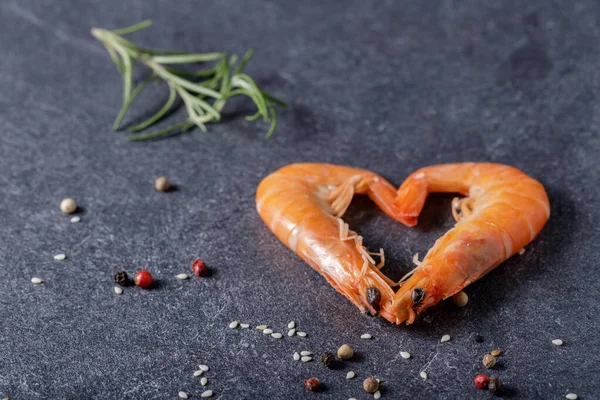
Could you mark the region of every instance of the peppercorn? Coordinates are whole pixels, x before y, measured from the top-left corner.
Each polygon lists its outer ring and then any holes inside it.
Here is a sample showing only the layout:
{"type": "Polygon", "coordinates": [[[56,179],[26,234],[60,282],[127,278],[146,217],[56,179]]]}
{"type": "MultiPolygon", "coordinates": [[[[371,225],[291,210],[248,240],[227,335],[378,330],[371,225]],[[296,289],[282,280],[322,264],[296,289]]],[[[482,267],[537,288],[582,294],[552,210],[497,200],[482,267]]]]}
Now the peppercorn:
{"type": "Polygon", "coordinates": [[[170,188],[170,183],[166,177],[162,176],[155,180],[155,186],[156,190],[164,192],[168,191],[170,188]]]}
{"type": "Polygon", "coordinates": [[[484,337],[480,335],[475,335],[474,340],[478,343],[482,343],[484,341],[484,337]]]}
{"type": "Polygon", "coordinates": [[[198,258],[199,259],[195,259],[192,263],[192,270],[195,275],[200,276],[206,276],[208,271],[208,269],[205,262],[198,258]]]}
{"type": "Polygon", "coordinates": [[[344,344],[338,349],[337,353],[338,357],[343,360],[347,360],[352,358],[354,354],[354,350],[349,345],[345,344],[344,344]]]}
{"type": "Polygon", "coordinates": [[[70,198],[66,198],[61,201],[60,206],[61,211],[66,214],[70,214],[74,213],[77,209],[77,205],[75,201],[70,198]]]}
{"type": "Polygon", "coordinates": [[[129,285],[129,278],[126,272],[124,271],[120,271],[115,274],[114,279],[117,284],[124,287],[129,285]]]}
{"type": "Polygon", "coordinates": [[[482,360],[482,362],[485,368],[489,369],[494,367],[497,361],[496,357],[490,354],[485,354],[482,360]]]}
{"type": "Polygon", "coordinates": [[[479,374],[474,378],[474,382],[477,388],[483,389],[487,388],[490,381],[489,377],[487,375],[483,374],[479,374]]]}
{"type": "Polygon", "coordinates": [[[504,386],[500,379],[496,377],[492,377],[494,378],[491,378],[488,385],[488,389],[490,393],[491,394],[495,396],[499,396],[503,394],[504,392],[504,386]]]}
{"type": "Polygon", "coordinates": [[[320,355],[320,360],[326,368],[331,368],[335,362],[335,358],[333,354],[330,352],[325,352],[320,355]]]}
{"type": "Polygon", "coordinates": [[[371,377],[367,377],[363,382],[363,387],[366,392],[370,393],[374,393],[378,390],[379,384],[379,383],[376,378],[371,377]]]}
{"type": "Polygon", "coordinates": [[[147,288],[151,286],[153,281],[152,276],[149,271],[145,270],[142,270],[135,274],[134,281],[135,285],[140,287],[143,288],[147,288]]]}
{"type": "Polygon", "coordinates": [[[468,295],[464,292],[462,291],[452,296],[452,300],[456,306],[461,307],[463,307],[467,305],[468,301],[468,295]]]}
{"type": "Polygon", "coordinates": [[[304,382],[304,386],[310,391],[318,391],[320,388],[320,382],[318,378],[314,377],[307,379],[304,382]]]}

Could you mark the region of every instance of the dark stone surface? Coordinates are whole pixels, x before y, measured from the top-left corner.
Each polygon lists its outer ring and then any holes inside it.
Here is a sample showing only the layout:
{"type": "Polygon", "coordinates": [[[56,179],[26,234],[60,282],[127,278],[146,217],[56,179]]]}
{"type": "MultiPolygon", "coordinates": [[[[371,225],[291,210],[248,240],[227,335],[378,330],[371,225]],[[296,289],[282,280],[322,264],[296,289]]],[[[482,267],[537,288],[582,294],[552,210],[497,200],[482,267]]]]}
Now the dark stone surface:
{"type": "MultiPolygon", "coordinates": [[[[55,2],[2,0],[0,10],[0,394],[15,399],[175,399],[180,389],[198,399],[202,388],[192,373],[199,363],[210,364],[209,385],[221,399],[292,398],[369,399],[360,384],[368,374],[382,378],[383,399],[489,399],[489,394],[474,388],[472,378],[483,370],[480,357],[494,347],[505,351],[494,374],[503,379],[509,399],[561,399],[572,390],[583,400],[600,398],[599,335],[600,291],[599,170],[600,4],[594,1],[563,2],[539,1],[478,2],[352,1],[119,1],[55,2]],[[511,259],[467,290],[471,300],[465,309],[442,303],[411,327],[400,327],[363,315],[271,234],[255,212],[254,195],[259,179],[282,165],[300,161],[332,162],[368,168],[399,184],[412,170],[425,165],[466,160],[502,162],[517,166],[544,183],[552,203],[552,219],[523,256],[511,259]],[[273,139],[264,140],[265,125],[246,121],[239,115],[253,110],[242,101],[228,110],[229,118],[209,130],[151,143],[131,144],[109,129],[121,98],[121,81],[102,46],[89,35],[90,27],[121,27],[147,18],[153,19],[156,26],[132,38],[149,46],[205,51],[258,49],[249,71],[263,87],[291,103],[273,139]],[[294,350],[333,351],[345,341],[356,348],[357,359],[330,370],[316,362],[299,364],[291,359],[294,350]],[[113,294],[113,274],[122,268],[132,272],[142,267],[150,269],[159,283],[150,291],[127,287],[122,297],[113,294]],[[281,332],[292,319],[310,336],[272,341],[254,330],[228,330],[231,320],[268,324],[281,332]],[[173,276],[189,271],[192,259],[202,256],[214,271],[211,277],[180,282],[173,276]],[[73,196],[80,205],[82,222],[74,225],[57,209],[61,198],[73,196]],[[179,187],[167,195],[153,190],[153,179],[164,173],[179,187]],[[320,394],[306,393],[302,380],[317,375],[327,388],[320,394]],[[59,251],[69,256],[63,263],[51,259],[59,251]],[[33,275],[45,279],[42,286],[29,283],[33,275]],[[561,337],[566,345],[555,348],[549,341],[561,337]],[[351,368],[359,377],[349,382],[344,377],[351,368]],[[375,336],[371,342],[358,339],[366,331],[375,336]],[[441,335],[451,334],[452,342],[439,344],[441,335]],[[409,351],[413,358],[404,361],[398,352],[409,351]],[[430,375],[425,383],[418,376],[422,369],[430,375]]],[[[386,248],[389,275],[398,277],[411,268],[411,254],[425,251],[451,224],[449,196],[433,196],[417,229],[406,228],[385,217],[366,199],[356,198],[347,217],[371,248],[386,248]]],[[[138,102],[126,122],[138,121],[161,104],[166,94],[157,88],[155,97],[138,102]]]]}

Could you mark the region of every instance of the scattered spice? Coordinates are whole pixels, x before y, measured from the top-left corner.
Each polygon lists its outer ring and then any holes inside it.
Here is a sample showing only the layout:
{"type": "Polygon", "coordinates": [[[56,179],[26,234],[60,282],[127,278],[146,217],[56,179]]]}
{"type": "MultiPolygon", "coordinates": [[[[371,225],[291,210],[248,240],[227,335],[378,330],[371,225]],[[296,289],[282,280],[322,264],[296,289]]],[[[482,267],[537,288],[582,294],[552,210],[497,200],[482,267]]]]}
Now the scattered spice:
{"type": "Polygon", "coordinates": [[[307,379],[304,381],[304,385],[308,391],[318,391],[320,388],[320,382],[318,378],[314,377],[307,379]]]}
{"type": "Polygon", "coordinates": [[[260,331],[267,329],[268,326],[266,325],[260,325],[256,326],[257,331],[258,330],[262,330],[260,331]]]}
{"type": "Polygon", "coordinates": [[[312,357],[310,356],[302,356],[301,359],[302,362],[308,362],[312,361],[312,357]]]}
{"type": "Polygon", "coordinates": [[[427,380],[428,379],[428,375],[425,371],[421,371],[420,373],[420,377],[424,380],[427,380]]]}
{"type": "Polygon", "coordinates": [[[500,379],[496,377],[492,377],[489,382],[488,387],[489,392],[493,395],[498,396],[502,395],[504,392],[504,386],[500,379]]]}
{"type": "Polygon", "coordinates": [[[294,329],[296,326],[295,321],[290,321],[292,322],[289,322],[287,326],[289,330],[290,329],[294,329]]]}
{"type": "Polygon", "coordinates": [[[277,333],[272,333],[271,336],[272,337],[276,339],[281,339],[283,335],[280,333],[275,332],[277,333]]]}
{"type": "Polygon", "coordinates": [[[66,259],[66,255],[63,253],[59,253],[61,254],[57,254],[53,256],[54,260],[61,261],[65,260],[66,259]]]}
{"type": "Polygon", "coordinates": [[[312,352],[308,351],[301,351],[300,355],[301,354],[303,356],[307,356],[312,355],[312,352]]]}
{"type": "Polygon", "coordinates": [[[71,223],[79,223],[81,220],[82,219],[78,216],[73,216],[70,220],[71,223]]]}
{"type": "Polygon", "coordinates": [[[578,398],[577,394],[572,393],[568,393],[565,397],[569,400],[577,400],[578,398]]]}
{"type": "Polygon", "coordinates": [[[61,201],[60,206],[61,211],[66,214],[70,214],[74,213],[77,209],[77,205],[75,201],[70,198],[66,198],[61,201]]]}
{"type": "Polygon", "coordinates": [[[203,372],[207,372],[209,369],[210,368],[206,365],[199,365],[199,369],[203,371],[203,372]]]}
{"type": "Polygon", "coordinates": [[[208,379],[206,377],[202,377],[200,381],[200,383],[202,386],[206,386],[208,383],[208,379]]]}
{"type": "Polygon", "coordinates": [[[208,269],[205,262],[198,258],[192,262],[192,270],[195,275],[201,277],[206,276],[208,272],[208,269]]]}
{"type": "Polygon", "coordinates": [[[451,336],[446,334],[447,335],[443,335],[440,341],[442,343],[443,343],[447,342],[451,340],[451,336]]]}
{"type": "Polygon", "coordinates": [[[245,323],[241,323],[240,326],[241,328],[245,329],[249,328],[249,324],[245,323]]]}
{"type": "Polygon", "coordinates": [[[409,359],[411,356],[411,354],[407,352],[400,352],[401,357],[405,359],[409,359]]]}
{"type": "Polygon", "coordinates": [[[233,321],[229,324],[229,328],[234,329],[236,329],[238,327],[239,323],[238,321],[233,321]]]}
{"type": "Polygon", "coordinates": [[[480,343],[482,343],[484,341],[484,337],[478,334],[474,337],[475,342],[480,343]]]}
{"type": "Polygon", "coordinates": [[[497,357],[501,355],[502,353],[502,351],[498,349],[494,350],[493,349],[490,353],[492,356],[497,357]]]}
{"type": "Polygon", "coordinates": [[[123,293],[123,289],[121,287],[117,286],[114,287],[114,291],[117,295],[121,295],[123,293]]]}
{"type": "Polygon", "coordinates": [[[452,296],[452,300],[456,306],[461,307],[463,307],[467,305],[468,301],[468,295],[463,291],[461,291],[452,296]]]}
{"type": "Polygon", "coordinates": [[[266,335],[271,335],[273,332],[273,330],[269,328],[265,329],[264,329],[262,333],[266,335]]]}
{"type": "Polygon", "coordinates": [[[367,377],[363,382],[363,387],[366,392],[371,393],[375,393],[378,389],[379,385],[379,381],[376,379],[372,377],[367,377]]]}
{"type": "Polygon", "coordinates": [[[301,360],[300,359],[300,354],[297,352],[296,351],[293,355],[293,359],[297,361],[301,360]]]}
{"type": "Polygon", "coordinates": [[[381,393],[378,389],[374,394],[374,399],[380,399],[381,395],[381,393]]]}
{"type": "Polygon", "coordinates": [[[483,374],[478,374],[474,379],[475,386],[481,389],[485,389],[487,388],[490,381],[490,379],[487,375],[483,374]]]}
{"type": "Polygon", "coordinates": [[[368,340],[372,339],[372,335],[367,333],[361,335],[361,339],[368,340]]]}
{"type": "Polygon", "coordinates": [[[180,280],[185,280],[189,278],[187,274],[183,273],[176,275],[176,278],[180,280]]]}
{"type": "Polygon", "coordinates": [[[188,396],[186,392],[180,391],[178,394],[178,396],[182,399],[188,399],[188,396]]]}
{"type": "Polygon", "coordinates": [[[164,192],[168,191],[170,188],[170,183],[166,177],[162,176],[158,177],[155,181],[155,186],[156,190],[164,192]]]}
{"type": "Polygon", "coordinates": [[[200,376],[205,372],[201,370],[197,370],[195,371],[194,371],[193,375],[196,377],[200,376]]]}
{"type": "Polygon", "coordinates": [[[335,356],[330,352],[323,352],[320,356],[320,360],[325,367],[330,368],[332,367],[335,362],[335,356]]]}
{"type": "Polygon", "coordinates": [[[128,274],[124,271],[120,271],[115,274],[114,279],[116,283],[123,287],[128,286],[130,282],[129,279],[128,274]]]}
{"type": "Polygon", "coordinates": [[[288,336],[290,337],[295,335],[296,334],[296,330],[294,329],[290,329],[288,332],[288,336]]]}
{"type": "Polygon", "coordinates": [[[141,288],[147,288],[151,286],[153,280],[152,276],[150,272],[146,270],[140,270],[134,277],[134,281],[135,285],[140,287],[141,288]]]}
{"type": "Polygon", "coordinates": [[[208,398],[213,396],[213,391],[211,390],[206,390],[208,391],[204,391],[201,395],[201,398],[208,398]]]}
{"type": "Polygon", "coordinates": [[[39,284],[43,283],[43,280],[39,278],[35,277],[33,277],[32,279],[31,277],[31,282],[35,284],[39,284]]]}
{"type": "Polygon", "coordinates": [[[346,344],[344,344],[338,349],[337,353],[338,357],[343,360],[347,360],[352,358],[354,354],[354,351],[352,347],[346,344]]]}
{"type": "Polygon", "coordinates": [[[300,331],[296,332],[296,335],[302,337],[306,337],[307,335],[307,333],[305,332],[300,331]]]}
{"type": "Polygon", "coordinates": [[[497,359],[496,357],[490,354],[487,354],[483,356],[482,362],[485,368],[489,369],[494,367],[496,365],[497,359]]]}
{"type": "Polygon", "coordinates": [[[557,346],[561,346],[565,343],[560,339],[554,339],[553,341],[552,339],[552,344],[556,345],[557,346]]]}
{"type": "Polygon", "coordinates": [[[349,379],[353,379],[357,376],[356,375],[354,371],[349,371],[346,376],[346,379],[351,380],[349,379]]]}

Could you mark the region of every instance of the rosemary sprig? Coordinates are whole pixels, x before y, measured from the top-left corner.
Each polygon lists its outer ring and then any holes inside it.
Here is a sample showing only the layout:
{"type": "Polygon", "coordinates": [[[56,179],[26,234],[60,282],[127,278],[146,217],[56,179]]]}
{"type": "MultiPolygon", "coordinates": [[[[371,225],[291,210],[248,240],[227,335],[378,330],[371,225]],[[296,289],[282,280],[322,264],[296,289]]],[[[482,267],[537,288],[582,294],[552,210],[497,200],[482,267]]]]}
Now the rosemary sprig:
{"type": "Polygon", "coordinates": [[[141,140],[154,139],[162,136],[190,130],[195,126],[206,132],[206,123],[220,121],[221,112],[228,99],[238,95],[248,96],[258,108],[256,114],[246,117],[250,121],[260,118],[271,124],[266,136],[270,137],[277,126],[276,107],[287,107],[286,103],[262,91],[251,77],[242,72],[254,54],[253,50],[248,51],[237,64],[238,57],[224,52],[210,53],[187,53],[139,47],[122,36],[146,28],[152,24],[149,20],[121,29],[110,30],[95,28],[91,30],[92,35],[102,42],[123,77],[123,104],[113,124],[113,130],[119,130],[124,117],[135,99],[147,85],[156,80],[165,82],[169,89],[169,97],[163,106],[148,119],[128,128],[132,132],[139,132],[150,127],[165,117],[172,108],[178,98],[182,101],[187,111],[188,119],[167,128],[149,134],[128,136],[129,140],[141,140]],[[152,75],[135,86],[133,80],[133,67],[136,62],[150,69],[152,75]],[[189,72],[173,66],[190,63],[215,63],[211,67],[189,72]]]}

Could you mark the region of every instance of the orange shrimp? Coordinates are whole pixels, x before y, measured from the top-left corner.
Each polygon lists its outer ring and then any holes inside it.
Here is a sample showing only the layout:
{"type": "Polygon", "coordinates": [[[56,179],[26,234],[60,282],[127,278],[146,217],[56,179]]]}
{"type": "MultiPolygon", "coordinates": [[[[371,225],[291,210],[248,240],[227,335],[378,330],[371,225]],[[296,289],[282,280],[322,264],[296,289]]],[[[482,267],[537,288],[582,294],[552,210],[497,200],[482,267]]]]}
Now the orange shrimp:
{"type": "Polygon", "coordinates": [[[341,218],[348,207],[354,194],[367,194],[386,214],[398,220],[402,219],[394,203],[396,196],[396,188],[380,176],[367,170],[326,164],[305,163],[288,165],[269,175],[258,186],[256,198],[258,214],[279,239],[326,278],[329,283],[364,312],[368,310],[374,314],[378,312],[388,320],[396,320],[391,310],[394,293],[391,287],[394,283],[378,270],[384,265],[383,250],[378,253],[381,262],[377,263],[363,245],[362,237],[353,232],[341,218]]]}
{"type": "Polygon", "coordinates": [[[454,192],[469,196],[452,202],[452,211],[457,223],[454,228],[438,239],[417,268],[401,281],[392,306],[397,323],[412,323],[418,313],[457,293],[516,253],[533,240],[549,218],[550,210],[548,198],[544,188],[540,183],[517,169],[506,165],[483,163],[440,164],[420,169],[409,176],[399,189],[396,204],[406,225],[412,226],[417,223],[417,218],[429,193],[436,192],[454,192]]]}

